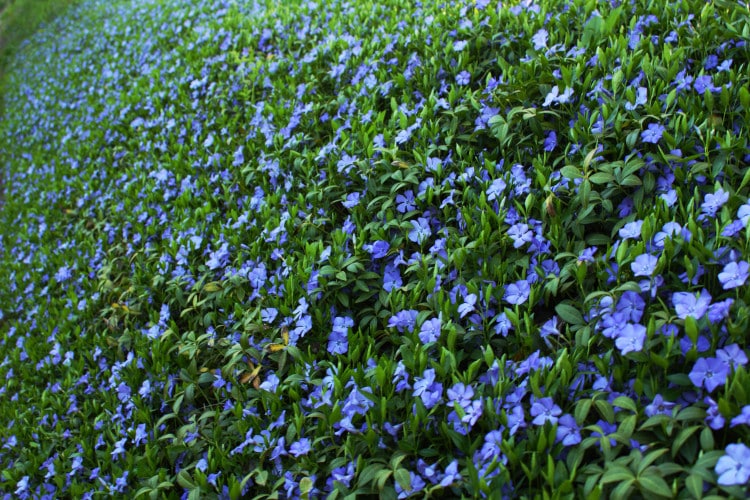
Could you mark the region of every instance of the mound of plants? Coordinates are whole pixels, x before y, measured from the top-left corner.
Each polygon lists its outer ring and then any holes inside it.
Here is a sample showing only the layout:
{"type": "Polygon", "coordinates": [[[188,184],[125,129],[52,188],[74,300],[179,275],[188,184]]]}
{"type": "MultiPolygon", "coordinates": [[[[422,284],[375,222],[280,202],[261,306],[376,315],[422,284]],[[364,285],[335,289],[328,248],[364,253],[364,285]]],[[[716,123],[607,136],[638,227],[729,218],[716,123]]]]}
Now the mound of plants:
{"type": "Polygon", "coordinates": [[[383,1],[87,0],[24,42],[7,68],[0,128],[4,198],[0,212],[0,488],[8,498],[424,498],[745,498],[750,494],[749,255],[749,9],[747,3],[725,0],[644,1],[383,1]]]}

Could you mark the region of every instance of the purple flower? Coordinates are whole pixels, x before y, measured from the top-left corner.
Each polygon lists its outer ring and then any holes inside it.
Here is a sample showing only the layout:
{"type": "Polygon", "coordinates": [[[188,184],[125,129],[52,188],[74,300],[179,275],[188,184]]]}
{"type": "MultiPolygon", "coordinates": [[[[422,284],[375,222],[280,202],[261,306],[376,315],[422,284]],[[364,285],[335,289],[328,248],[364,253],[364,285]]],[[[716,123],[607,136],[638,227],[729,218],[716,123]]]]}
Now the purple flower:
{"type": "Polygon", "coordinates": [[[511,436],[515,435],[519,430],[526,427],[525,416],[522,406],[518,405],[509,409],[506,414],[508,431],[511,436]]]}
{"type": "Polygon", "coordinates": [[[371,253],[373,259],[377,259],[385,257],[390,248],[389,242],[382,240],[377,240],[371,245],[363,245],[363,248],[371,253]]]}
{"type": "Polygon", "coordinates": [[[465,317],[466,315],[475,310],[475,305],[477,301],[477,294],[469,294],[464,298],[464,302],[459,306],[458,311],[461,318],[465,317]]]}
{"type": "Polygon", "coordinates": [[[738,344],[730,344],[716,351],[716,356],[729,367],[735,369],[739,366],[745,366],[748,362],[748,358],[745,352],[740,348],[738,344]]]}
{"type": "Polygon", "coordinates": [[[488,462],[492,461],[493,459],[502,457],[504,463],[507,459],[502,455],[501,446],[503,442],[502,430],[489,431],[485,436],[484,442],[481,449],[478,452],[478,456],[475,456],[475,463],[477,463],[476,458],[480,458],[479,463],[488,462]]]}
{"type": "Polygon", "coordinates": [[[467,71],[461,71],[456,77],[456,83],[459,85],[468,85],[470,82],[471,74],[467,71]]]}
{"type": "Polygon", "coordinates": [[[573,88],[566,88],[561,95],[558,85],[554,85],[550,91],[546,96],[542,106],[547,107],[554,103],[564,104],[569,102],[573,94],[573,88]]]}
{"type": "Polygon", "coordinates": [[[739,207],[737,211],[737,219],[741,221],[744,227],[747,227],[750,220],[750,202],[747,202],[739,207]]]}
{"type": "Polygon", "coordinates": [[[713,81],[711,75],[701,75],[696,77],[692,87],[700,94],[703,94],[706,90],[710,90],[712,92],[716,92],[721,90],[721,87],[717,87],[713,85],[713,81]]]}
{"type": "Polygon", "coordinates": [[[289,448],[289,453],[296,458],[308,454],[311,450],[311,444],[309,438],[301,438],[301,439],[291,444],[289,448]]]}
{"type": "Polygon", "coordinates": [[[346,354],[348,350],[348,341],[347,337],[348,331],[346,330],[333,329],[329,336],[329,339],[327,349],[329,353],[334,354],[346,354]]]}
{"type": "Polygon", "coordinates": [[[677,292],[672,295],[672,301],[679,319],[686,319],[689,315],[696,319],[702,318],[708,310],[711,301],[711,297],[707,290],[703,289],[697,298],[695,294],[687,292],[677,292]]]}
{"type": "Polygon", "coordinates": [[[581,437],[580,430],[581,430],[573,416],[569,414],[565,414],[559,418],[557,423],[558,425],[556,432],[556,440],[561,441],[564,446],[571,446],[580,443],[582,439],[581,437]]]}
{"type": "Polygon", "coordinates": [[[658,261],[658,257],[650,254],[640,254],[631,264],[631,269],[635,276],[644,276],[651,277],[655,271],[658,261]]]}
{"type": "Polygon", "coordinates": [[[543,145],[543,150],[547,152],[553,151],[557,145],[557,136],[555,131],[549,131],[546,136],[543,145]]]}
{"type": "Polygon", "coordinates": [[[447,396],[450,403],[457,403],[464,409],[468,408],[471,404],[474,396],[474,390],[471,385],[467,386],[460,382],[455,384],[447,390],[447,396]]]}
{"type": "Polygon", "coordinates": [[[418,311],[414,310],[407,310],[403,311],[400,311],[390,318],[388,326],[397,328],[399,332],[403,333],[406,331],[412,331],[415,327],[418,311]]]}
{"type": "Polygon", "coordinates": [[[534,234],[526,223],[516,223],[509,228],[507,234],[510,236],[514,243],[514,248],[518,248],[522,247],[526,243],[530,243],[533,239],[534,234]]]}
{"type": "Polygon", "coordinates": [[[494,318],[495,322],[495,333],[504,337],[507,337],[509,331],[513,330],[513,326],[510,320],[504,312],[499,314],[494,318]]]}
{"type": "Polygon", "coordinates": [[[637,220],[626,224],[620,229],[618,234],[622,240],[631,239],[640,239],[641,235],[641,229],[643,224],[643,220],[637,220]]]}
{"type": "Polygon", "coordinates": [[[692,76],[687,74],[687,70],[683,69],[676,75],[675,79],[671,84],[675,85],[678,91],[683,90],[689,88],[692,84],[693,80],[692,76]]]}
{"type": "Polygon", "coordinates": [[[398,266],[393,264],[389,264],[385,267],[383,283],[383,289],[387,292],[391,292],[393,289],[401,287],[403,283],[398,266]]]}
{"type": "Polygon", "coordinates": [[[416,221],[411,221],[413,228],[409,233],[408,237],[410,241],[420,244],[424,243],[432,234],[428,219],[423,217],[419,217],[416,221]]]}
{"type": "Polygon", "coordinates": [[[452,484],[461,482],[463,478],[462,477],[458,470],[458,460],[454,459],[446,468],[443,476],[440,480],[440,486],[445,487],[449,486],[452,484]]]}
{"type": "Polygon", "coordinates": [[[696,362],[689,375],[690,379],[696,387],[703,387],[710,393],[719,386],[724,384],[729,373],[729,367],[718,358],[699,358],[696,362]]]}
{"type": "Polygon", "coordinates": [[[642,351],[647,332],[645,327],[640,324],[627,323],[620,332],[615,341],[617,347],[623,355],[627,354],[630,352],[637,352],[642,351]]]}
{"type": "Polygon", "coordinates": [[[725,265],[722,272],[718,276],[720,282],[725,290],[736,288],[744,285],[750,273],[750,265],[745,261],[731,262],[725,265]]]}
{"type": "Polygon", "coordinates": [[[401,359],[398,363],[394,372],[392,383],[395,385],[396,392],[400,392],[407,389],[411,389],[411,385],[409,383],[409,375],[405,366],[401,359]]]}
{"type": "Polygon", "coordinates": [[[360,201],[361,197],[361,193],[357,192],[353,192],[348,194],[346,200],[342,203],[345,207],[350,209],[358,205],[360,201]]]}
{"type": "Polygon", "coordinates": [[[594,262],[594,257],[593,257],[597,250],[597,247],[588,247],[582,251],[577,259],[578,263],[589,262],[594,262]]]}
{"type": "Polygon", "coordinates": [[[638,293],[628,290],[623,293],[616,306],[615,315],[616,319],[624,318],[626,321],[630,321],[636,323],[642,318],[645,307],[645,302],[638,293]]]}
{"type": "Polygon", "coordinates": [[[715,467],[715,471],[719,476],[718,483],[725,486],[734,485],[743,485],[750,480],[750,449],[747,445],[740,443],[735,444],[731,444],[726,447],[726,455],[720,457],[715,467]]]}
{"type": "Polygon", "coordinates": [[[734,417],[731,421],[730,426],[734,427],[738,425],[750,425],[750,405],[745,405],[742,409],[740,414],[734,417]]]}
{"type": "Polygon", "coordinates": [[[708,318],[711,323],[717,323],[728,317],[731,307],[734,303],[734,299],[728,298],[723,301],[717,302],[709,306],[708,313],[708,318]]]}
{"type": "Polygon", "coordinates": [[[627,102],[625,105],[626,110],[635,110],[639,106],[643,105],[647,103],[647,88],[643,87],[637,87],[637,94],[636,99],[634,103],[627,102]]]}
{"type": "Polygon", "coordinates": [[[396,195],[396,208],[399,213],[405,213],[414,210],[416,207],[414,194],[412,190],[408,190],[401,194],[396,195]]]}
{"type": "Polygon", "coordinates": [[[671,410],[675,407],[675,403],[664,400],[661,394],[657,394],[654,398],[651,404],[647,405],[645,409],[645,414],[648,418],[658,414],[671,415],[671,410]]]}
{"type": "Polygon", "coordinates": [[[483,404],[481,400],[473,400],[471,404],[464,408],[465,415],[461,418],[461,422],[468,425],[469,429],[473,427],[476,423],[483,413],[483,404]]]}
{"type": "Polygon", "coordinates": [[[553,399],[549,397],[545,397],[538,400],[533,403],[530,412],[531,416],[534,417],[532,423],[536,425],[544,425],[545,422],[549,422],[553,424],[557,422],[558,418],[557,418],[563,411],[554,403],[553,399]]]}
{"type": "Polygon", "coordinates": [[[503,299],[513,305],[518,305],[522,304],[528,300],[530,292],[530,284],[525,280],[520,280],[507,286],[503,299]]]}
{"type": "Polygon", "coordinates": [[[423,373],[423,377],[416,377],[414,385],[413,396],[421,398],[426,408],[429,409],[435,406],[439,401],[442,395],[443,385],[435,381],[435,369],[426,369],[423,373]]]}
{"type": "Polygon", "coordinates": [[[410,484],[407,488],[403,488],[398,481],[395,484],[395,488],[398,500],[407,498],[416,493],[420,491],[424,488],[426,484],[424,480],[417,474],[416,475],[413,471],[409,471],[410,480],[410,484]]]}
{"type": "Polygon", "coordinates": [[[425,344],[432,342],[436,342],[439,338],[441,333],[441,320],[437,318],[433,318],[425,321],[422,325],[420,331],[418,335],[421,342],[425,344]]]}
{"type": "Polygon", "coordinates": [[[715,192],[707,194],[701,206],[701,212],[711,217],[715,216],[716,212],[729,200],[729,193],[718,187],[715,192]]]}
{"type": "Polygon", "coordinates": [[[492,201],[499,198],[503,193],[507,186],[503,179],[495,179],[487,189],[486,193],[488,201],[492,201]]]}
{"type": "Polygon", "coordinates": [[[117,441],[114,448],[111,452],[111,457],[112,455],[113,460],[117,460],[120,458],[124,457],[126,452],[125,447],[126,441],[127,443],[127,438],[124,438],[117,441]]]}
{"type": "Polygon", "coordinates": [[[343,485],[348,488],[355,474],[354,462],[350,462],[346,467],[341,466],[341,467],[334,468],[331,472],[330,484],[330,489],[334,489],[333,488],[334,481],[338,481],[343,485]]]}
{"type": "Polygon", "coordinates": [[[657,144],[660,140],[664,131],[666,130],[664,126],[657,124],[651,123],[653,124],[649,124],[648,129],[641,132],[641,138],[643,142],[657,144]]]}
{"type": "Polygon", "coordinates": [[[706,421],[711,429],[715,430],[719,430],[723,428],[725,424],[725,420],[723,416],[720,412],[717,403],[710,397],[706,396],[703,401],[708,405],[706,412],[706,421]]]}
{"type": "Polygon", "coordinates": [[[532,38],[533,45],[535,50],[540,50],[547,47],[548,33],[546,29],[541,29],[535,33],[532,38]]]}
{"type": "Polygon", "coordinates": [[[541,326],[540,331],[540,336],[544,339],[550,335],[561,335],[558,327],[559,318],[555,315],[548,320],[541,326]]]}
{"type": "Polygon", "coordinates": [[[271,373],[265,377],[264,381],[260,384],[259,388],[268,392],[275,393],[277,389],[280,382],[279,377],[275,373],[271,373]]]}

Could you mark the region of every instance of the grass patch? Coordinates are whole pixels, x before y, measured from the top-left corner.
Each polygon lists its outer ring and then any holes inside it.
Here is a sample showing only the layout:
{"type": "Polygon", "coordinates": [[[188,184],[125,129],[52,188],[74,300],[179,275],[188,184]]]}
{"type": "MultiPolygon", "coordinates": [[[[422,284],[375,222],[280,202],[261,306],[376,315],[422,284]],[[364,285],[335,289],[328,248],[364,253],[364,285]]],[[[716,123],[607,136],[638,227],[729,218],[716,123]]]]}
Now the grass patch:
{"type": "Polygon", "coordinates": [[[0,0],[0,83],[12,55],[23,41],[29,38],[39,27],[65,12],[71,5],[75,4],[79,0],[0,0]]]}

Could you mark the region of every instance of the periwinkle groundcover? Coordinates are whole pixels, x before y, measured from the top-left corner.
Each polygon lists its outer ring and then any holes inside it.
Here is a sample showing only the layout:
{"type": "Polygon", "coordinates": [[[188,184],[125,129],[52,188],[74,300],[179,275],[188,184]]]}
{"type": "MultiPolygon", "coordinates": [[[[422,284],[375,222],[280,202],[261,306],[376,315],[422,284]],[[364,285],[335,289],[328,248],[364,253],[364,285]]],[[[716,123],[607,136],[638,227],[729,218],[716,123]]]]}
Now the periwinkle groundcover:
{"type": "Polygon", "coordinates": [[[0,134],[4,188],[0,276],[0,488],[8,498],[314,498],[407,497],[614,498],[742,498],[750,495],[749,261],[749,4],[731,0],[644,1],[385,1],[87,0],[24,44],[6,77],[0,134]]]}

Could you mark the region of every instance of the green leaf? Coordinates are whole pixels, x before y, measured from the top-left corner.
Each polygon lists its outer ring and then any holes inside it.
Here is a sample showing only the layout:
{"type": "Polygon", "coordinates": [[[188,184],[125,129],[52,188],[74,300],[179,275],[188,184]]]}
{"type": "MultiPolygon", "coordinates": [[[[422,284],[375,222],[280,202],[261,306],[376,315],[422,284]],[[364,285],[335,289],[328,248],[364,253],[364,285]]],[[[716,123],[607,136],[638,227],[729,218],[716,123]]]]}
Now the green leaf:
{"type": "Polygon", "coordinates": [[[579,169],[574,166],[570,165],[565,165],[560,171],[562,176],[569,179],[579,179],[583,178],[583,174],[579,169]]]}
{"type": "Polygon", "coordinates": [[[300,480],[299,485],[300,491],[302,498],[307,498],[314,485],[312,479],[309,477],[305,477],[300,480]]]}
{"type": "Polygon", "coordinates": [[[574,415],[576,422],[580,425],[584,423],[589,413],[593,403],[593,399],[582,399],[575,402],[575,406],[574,415]]]}
{"type": "Polygon", "coordinates": [[[702,422],[705,420],[706,414],[705,409],[695,406],[688,406],[680,411],[676,416],[676,420],[681,421],[698,421],[702,422]]]}
{"type": "Polygon", "coordinates": [[[635,428],[637,417],[635,414],[628,416],[618,425],[617,434],[624,442],[628,442],[633,434],[635,428]]]}
{"type": "Polygon", "coordinates": [[[404,491],[411,491],[411,477],[409,471],[403,468],[399,468],[395,470],[394,475],[395,479],[404,491]]]}
{"type": "Polygon", "coordinates": [[[186,489],[191,489],[195,488],[195,484],[193,483],[192,478],[190,474],[186,469],[182,469],[176,476],[176,480],[179,485],[186,489]]]}
{"type": "Polygon", "coordinates": [[[613,406],[628,410],[634,413],[638,411],[635,403],[632,399],[626,396],[619,396],[613,400],[612,404],[613,406]]]}
{"type": "Polygon", "coordinates": [[[615,178],[612,174],[604,172],[597,172],[589,177],[590,181],[595,184],[605,184],[611,182],[615,180],[615,178]]]}
{"type": "Polygon", "coordinates": [[[621,465],[613,464],[608,466],[600,480],[600,484],[609,484],[607,483],[626,481],[635,479],[635,474],[628,468],[621,465]]]}
{"type": "Polygon", "coordinates": [[[704,427],[701,432],[700,439],[700,445],[702,450],[706,451],[710,451],[714,449],[715,445],[714,438],[712,430],[708,427],[704,427]]]}
{"type": "Polygon", "coordinates": [[[617,485],[612,492],[611,497],[614,500],[624,500],[630,498],[630,493],[632,489],[632,486],[636,479],[631,479],[623,482],[617,485]]]}
{"type": "Polygon", "coordinates": [[[669,450],[665,448],[661,448],[650,452],[644,457],[639,460],[637,464],[637,468],[636,473],[640,475],[654,462],[668,452],[669,450]]]}
{"type": "Polygon", "coordinates": [[[671,451],[672,457],[676,457],[680,449],[690,437],[703,427],[700,425],[695,425],[690,427],[684,428],[679,432],[672,444],[671,451]]]}
{"type": "Polygon", "coordinates": [[[654,474],[650,474],[638,477],[637,482],[639,489],[647,496],[657,495],[658,496],[671,498],[673,495],[671,489],[664,479],[654,474]]]}
{"type": "Polygon", "coordinates": [[[599,399],[595,401],[595,405],[597,409],[604,419],[608,422],[614,422],[614,412],[612,406],[606,401],[599,399]]]}
{"type": "Polygon", "coordinates": [[[697,345],[699,333],[698,327],[696,319],[691,316],[687,316],[684,321],[685,323],[685,331],[688,337],[691,341],[693,345],[697,345]]]}
{"type": "Polygon", "coordinates": [[[579,310],[572,306],[568,304],[564,303],[559,303],[555,308],[557,315],[564,321],[569,324],[574,325],[581,325],[585,324],[585,320],[579,310]]]}
{"type": "Polygon", "coordinates": [[[695,498],[700,500],[703,495],[703,479],[699,475],[695,474],[691,474],[686,478],[685,483],[686,488],[689,493],[695,498]]]}

